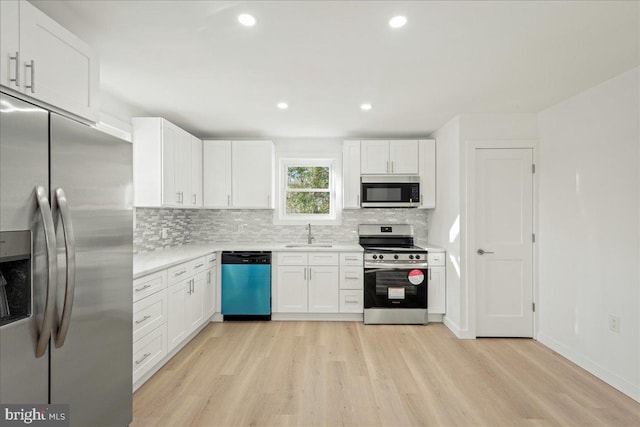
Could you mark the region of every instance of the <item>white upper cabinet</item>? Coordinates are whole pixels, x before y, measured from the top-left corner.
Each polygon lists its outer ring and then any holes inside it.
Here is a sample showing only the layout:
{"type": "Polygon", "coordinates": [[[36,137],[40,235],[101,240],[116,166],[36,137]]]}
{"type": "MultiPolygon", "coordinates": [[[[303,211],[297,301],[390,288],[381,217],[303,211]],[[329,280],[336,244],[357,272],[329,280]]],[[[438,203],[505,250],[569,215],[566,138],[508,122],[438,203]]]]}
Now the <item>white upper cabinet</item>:
{"type": "Polygon", "coordinates": [[[204,194],[204,206],[211,208],[273,209],[273,201],[274,146],[272,141],[219,141],[205,140],[204,145],[203,169],[204,173],[203,190],[204,194]]]}
{"type": "Polygon", "coordinates": [[[51,106],[71,113],[94,122],[98,120],[99,71],[98,56],[88,45],[26,1],[2,0],[0,4],[1,32],[0,84],[8,88],[51,106]]]}
{"type": "Polygon", "coordinates": [[[148,118],[132,118],[133,130],[133,145],[134,205],[144,207],[190,207],[201,206],[202,158],[202,148],[201,141],[175,125],[162,118],[154,117],[148,118]]]}
{"type": "Polygon", "coordinates": [[[421,202],[419,208],[424,209],[436,207],[436,140],[420,140],[419,145],[419,172],[420,178],[421,202]]]}
{"type": "Polygon", "coordinates": [[[232,146],[232,199],[234,208],[248,208],[269,209],[273,208],[273,179],[274,147],[272,141],[233,141],[232,146]]]}
{"type": "Polygon", "coordinates": [[[363,140],[360,147],[361,153],[361,174],[365,175],[370,174],[394,174],[417,175],[419,170],[418,149],[419,145],[417,140],[363,140]]]}
{"type": "Polygon", "coordinates": [[[189,201],[191,206],[198,207],[203,205],[202,183],[203,181],[203,141],[191,135],[191,189],[189,201]]]}
{"type": "Polygon", "coordinates": [[[214,208],[226,208],[231,207],[231,141],[226,141],[203,140],[203,203],[205,207],[214,208]]]}
{"type": "Polygon", "coordinates": [[[360,149],[360,141],[344,141],[343,146],[343,209],[360,209],[360,191],[361,187],[360,182],[360,162],[361,158],[360,149]]]}

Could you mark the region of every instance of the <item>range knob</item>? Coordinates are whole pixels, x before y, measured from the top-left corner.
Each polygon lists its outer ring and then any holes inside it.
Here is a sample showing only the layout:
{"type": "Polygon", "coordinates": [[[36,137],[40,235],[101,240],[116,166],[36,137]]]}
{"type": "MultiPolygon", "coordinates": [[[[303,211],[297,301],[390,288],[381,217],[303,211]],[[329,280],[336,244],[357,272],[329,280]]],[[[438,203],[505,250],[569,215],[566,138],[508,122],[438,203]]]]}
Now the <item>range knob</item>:
{"type": "Polygon", "coordinates": [[[378,258],[378,256],[374,254],[372,258],[374,259],[374,260],[378,258]]]}
{"type": "Polygon", "coordinates": [[[409,259],[414,259],[414,256],[413,255],[409,255],[409,259]]]}
{"type": "Polygon", "coordinates": [[[394,255],[394,259],[398,260],[397,259],[400,257],[398,255],[394,255]]]}
{"type": "Polygon", "coordinates": [[[420,255],[416,255],[415,257],[416,259],[420,259],[421,258],[420,255]]]}
{"type": "Polygon", "coordinates": [[[379,259],[383,260],[381,259],[383,259],[383,255],[379,255],[379,259]]]}

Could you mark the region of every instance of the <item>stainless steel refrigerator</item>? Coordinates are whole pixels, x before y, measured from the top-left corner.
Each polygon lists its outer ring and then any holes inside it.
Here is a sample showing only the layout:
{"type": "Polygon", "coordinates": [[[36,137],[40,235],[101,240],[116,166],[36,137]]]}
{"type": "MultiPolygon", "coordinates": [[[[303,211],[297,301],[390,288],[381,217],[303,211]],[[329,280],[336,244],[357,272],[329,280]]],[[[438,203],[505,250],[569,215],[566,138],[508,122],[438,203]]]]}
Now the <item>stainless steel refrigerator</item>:
{"type": "Polygon", "coordinates": [[[0,94],[0,404],[69,404],[70,426],[127,426],[132,418],[132,150],[131,144],[59,115],[42,109],[5,94],[0,94]]]}

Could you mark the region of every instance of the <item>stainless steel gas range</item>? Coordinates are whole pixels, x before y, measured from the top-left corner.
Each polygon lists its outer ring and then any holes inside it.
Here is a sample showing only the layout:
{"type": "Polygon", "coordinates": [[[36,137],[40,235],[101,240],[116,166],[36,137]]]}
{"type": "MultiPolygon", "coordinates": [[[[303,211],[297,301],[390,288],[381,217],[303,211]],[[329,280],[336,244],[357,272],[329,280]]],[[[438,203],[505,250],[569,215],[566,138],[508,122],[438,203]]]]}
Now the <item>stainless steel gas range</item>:
{"type": "Polygon", "coordinates": [[[359,226],[359,243],[364,249],[364,324],[427,324],[427,289],[428,283],[427,266],[427,250],[414,245],[413,226],[406,224],[367,224],[359,226]]]}

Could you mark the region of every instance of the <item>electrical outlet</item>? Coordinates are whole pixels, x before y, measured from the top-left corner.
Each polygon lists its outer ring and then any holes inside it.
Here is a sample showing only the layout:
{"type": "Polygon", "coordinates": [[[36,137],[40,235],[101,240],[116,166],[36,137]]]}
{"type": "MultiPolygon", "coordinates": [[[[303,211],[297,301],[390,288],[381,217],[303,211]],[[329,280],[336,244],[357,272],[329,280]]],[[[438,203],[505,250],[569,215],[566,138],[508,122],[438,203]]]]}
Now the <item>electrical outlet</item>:
{"type": "Polygon", "coordinates": [[[164,226],[161,230],[161,237],[162,239],[166,239],[168,236],[168,229],[165,227],[164,226]]]}
{"type": "Polygon", "coordinates": [[[614,332],[619,333],[620,333],[620,318],[616,316],[612,315],[609,315],[609,329],[614,332]]]}

